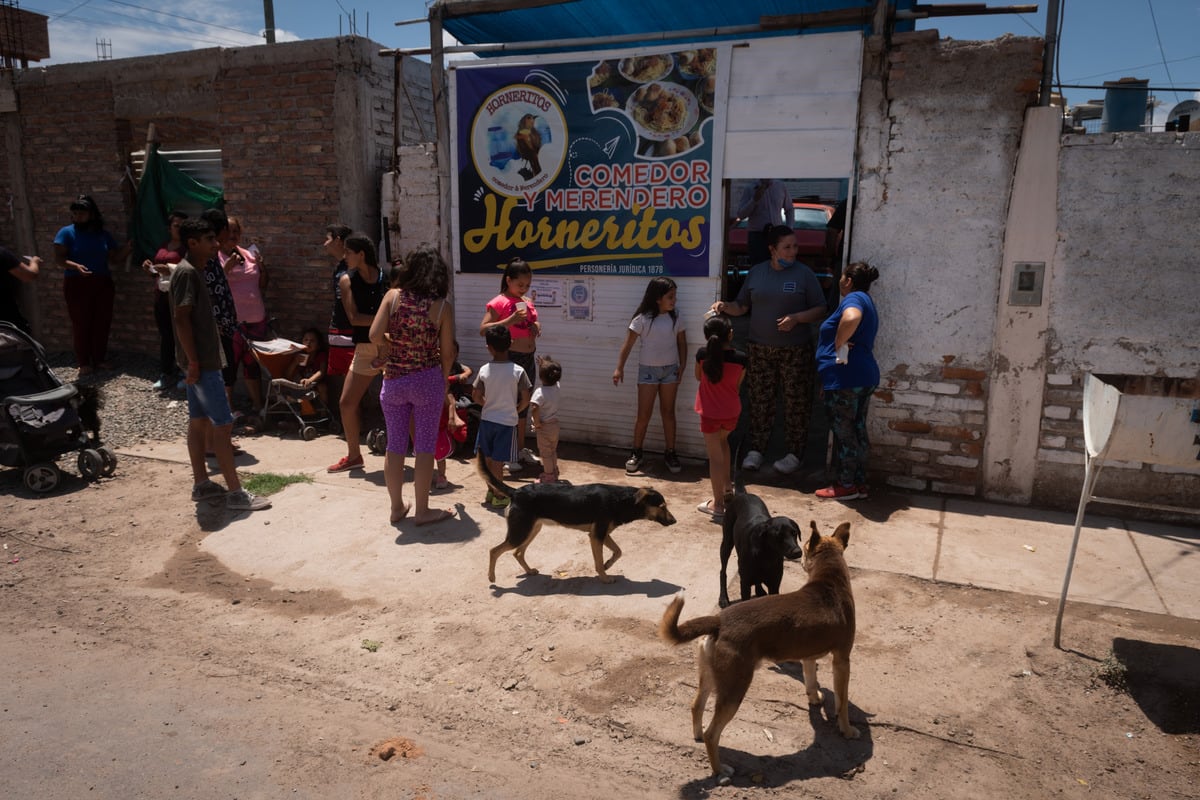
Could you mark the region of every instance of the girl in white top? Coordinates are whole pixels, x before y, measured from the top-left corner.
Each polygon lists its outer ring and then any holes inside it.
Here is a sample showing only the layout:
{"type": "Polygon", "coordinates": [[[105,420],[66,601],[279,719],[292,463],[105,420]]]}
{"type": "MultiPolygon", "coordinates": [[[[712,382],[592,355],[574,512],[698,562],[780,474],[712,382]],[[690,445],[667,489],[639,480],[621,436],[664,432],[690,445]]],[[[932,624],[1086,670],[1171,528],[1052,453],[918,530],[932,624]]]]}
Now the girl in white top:
{"type": "Polygon", "coordinates": [[[681,465],[675,452],[676,434],[675,402],[682,375],[680,365],[686,361],[687,347],[685,328],[675,309],[677,293],[676,283],[668,277],[655,277],[650,280],[642,300],[629,324],[626,338],[621,348],[612,381],[616,386],[623,381],[625,363],[639,337],[642,341],[638,364],[638,400],[632,453],[625,465],[628,474],[640,471],[644,462],[642,449],[656,397],[659,403],[666,449],[663,461],[672,473],[680,473],[681,465]]]}
{"type": "Polygon", "coordinates": [[[543,471],[539,478],[540,483],[555,483],[560,479],[557,462],[557,447],[559,439],[559,421],[558,417],[560,390],[559,382],[562,375],[562,367],[550,357],[538,357],[538,366],[541,385],[534,390],[530,404],[532,425],[536,433],[538,448],[543,467],[543,471]]]}

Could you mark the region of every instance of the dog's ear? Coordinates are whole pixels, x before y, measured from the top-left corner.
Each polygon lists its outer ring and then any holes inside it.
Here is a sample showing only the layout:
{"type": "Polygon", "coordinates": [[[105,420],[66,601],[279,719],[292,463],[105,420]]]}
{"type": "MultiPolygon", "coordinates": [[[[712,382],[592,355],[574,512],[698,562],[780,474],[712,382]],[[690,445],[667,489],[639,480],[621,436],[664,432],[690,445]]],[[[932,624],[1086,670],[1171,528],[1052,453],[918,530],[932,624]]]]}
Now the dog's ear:
{"type": "Polygon", "coordinates": [[[808,542],[804,549],[809,553],[814,553],[821,539],[815,520],[810,521],[811,534],[808,542]]]}
{"type": "Polygon", "coordinates": [[[652,489],[646,488],[638,488],[635,493],[635,503],[638,505],[645,505],[647,500],[651,495],[652,489]]]}
{"type": "Polygon", "coordinates": [[[840,542],[843,550],[848,546],[850,531],[851,526],[849,522],[843,522],[836,529],[832,537],[840,542]]]}

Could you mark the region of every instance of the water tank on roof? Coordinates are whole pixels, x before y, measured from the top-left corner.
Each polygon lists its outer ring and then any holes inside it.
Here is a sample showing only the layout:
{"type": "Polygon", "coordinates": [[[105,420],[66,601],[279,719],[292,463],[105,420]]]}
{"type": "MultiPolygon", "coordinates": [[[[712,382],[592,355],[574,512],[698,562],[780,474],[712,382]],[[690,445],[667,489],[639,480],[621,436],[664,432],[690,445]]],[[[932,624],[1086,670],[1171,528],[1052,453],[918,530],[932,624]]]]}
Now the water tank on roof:
{"type": "Polygon", "coordinates": [[[1148,94],[1148,80],[1132,78],[1123,78],[1118,81],[1104,83],[1106,91],[1101,122],[1101,132],[1132,131],[1142,131],[1145,125],[1148,94]]]}

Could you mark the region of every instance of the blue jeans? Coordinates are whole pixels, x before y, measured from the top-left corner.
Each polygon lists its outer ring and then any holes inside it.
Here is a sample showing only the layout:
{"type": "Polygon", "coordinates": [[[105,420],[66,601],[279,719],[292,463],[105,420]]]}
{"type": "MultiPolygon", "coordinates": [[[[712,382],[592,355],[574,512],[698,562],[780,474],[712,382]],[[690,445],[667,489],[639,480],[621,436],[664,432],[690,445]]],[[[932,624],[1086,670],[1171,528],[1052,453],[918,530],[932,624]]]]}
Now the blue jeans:
{"type": "Polygon", "coordinates": [[[197,384],[186,384],[189,419],[208,418],[214,426],[219,427],[233,424],[233,418],[226,394],[224,381],[221,370],[201,371],[197,384]]]}

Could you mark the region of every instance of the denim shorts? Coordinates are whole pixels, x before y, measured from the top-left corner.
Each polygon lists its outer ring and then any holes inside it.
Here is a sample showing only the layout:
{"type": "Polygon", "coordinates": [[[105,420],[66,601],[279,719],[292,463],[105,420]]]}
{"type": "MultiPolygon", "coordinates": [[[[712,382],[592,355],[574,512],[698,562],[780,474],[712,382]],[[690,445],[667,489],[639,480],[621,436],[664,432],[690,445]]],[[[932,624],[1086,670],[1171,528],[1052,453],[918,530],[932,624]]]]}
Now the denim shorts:
{"type": "Polygon", "coordinates": [[[478,429],[476,445],[476,451],[483,453],[485,457],[502,462],[513,462],[517,456],[517,451],[515,445],[515,427],[481,419],[478,429]]]}
{"type": "Polygon", "coordinates": [[[189,419],[208,418],[216,428],[233,424],[233,418],[226,393],[222,373],[219,369],[210,371],[201,371],[198,383],[186,385],[189,419]]]}
{"type": "Polygon", "coordinates": [[[638,369],[638,384],[670,384],[678,382],[679,374],[679,365],[675,364],[663,366],[651,366],[639,364],[638,369]]]}

